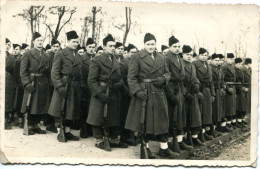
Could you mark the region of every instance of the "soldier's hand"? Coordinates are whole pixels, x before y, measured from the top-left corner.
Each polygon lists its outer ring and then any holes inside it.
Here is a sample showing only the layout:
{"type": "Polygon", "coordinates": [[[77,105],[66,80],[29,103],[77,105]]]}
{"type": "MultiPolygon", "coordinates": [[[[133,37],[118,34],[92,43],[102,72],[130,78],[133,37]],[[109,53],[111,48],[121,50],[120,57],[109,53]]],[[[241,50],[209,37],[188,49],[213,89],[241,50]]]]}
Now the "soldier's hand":
{"type": "Polygon", "coordinates": [[[35,89],[31,83],[28,83],[26,86],[26,90],[31,93],[35,91],[35,89]]]}
{"type": "Polygon", "coordinates": [[[194,98],[193,97],[190,93],[186,93],[188,94],[185,94],[185,99],[190,102],[192,102],[194,98]]]}
{"type": "Polygon", "coordinates": [[[58,88],[57,91],[59,94],[60,95],[63,97],[65,96],[65,88],[62,86],[58,88]]]}
{"type": "Polygon", "coordinates": [[[204,97],[202,93],[200,92],[197,94],[199,103],[203,103],[204,101],[204,97]]]}
{"type": "Polygon", "coordinates": [[[97,98],[103,102],[105,104],[109,103],[109,97],[104,93],[99,93],[97,96],[97,98]]]}
{"type": "Polygon", "coordinates": [[[211,102],[214,102],[215,101],[215,97],[213,96],[211,96],[211,102]]]}
{"type": "Polygon", "coordinates": [[[136,94],[137,98],[141,100],[142,101],[146,101],[148,98],[147,94],[143,91],[138,91],[136,94]]]}
{"type": "Polygon", "coordinates": [[[153,83],[156,87],[160,87],[165,84],[166,80],[164,76],[159,77],[155,78],[157,80],[153,83]]]}
{"type": "Polygon", "coordinates": [[[248,88],[244,87],[243,88],[243,89],[246,93],[248,90],[248,88]]]}

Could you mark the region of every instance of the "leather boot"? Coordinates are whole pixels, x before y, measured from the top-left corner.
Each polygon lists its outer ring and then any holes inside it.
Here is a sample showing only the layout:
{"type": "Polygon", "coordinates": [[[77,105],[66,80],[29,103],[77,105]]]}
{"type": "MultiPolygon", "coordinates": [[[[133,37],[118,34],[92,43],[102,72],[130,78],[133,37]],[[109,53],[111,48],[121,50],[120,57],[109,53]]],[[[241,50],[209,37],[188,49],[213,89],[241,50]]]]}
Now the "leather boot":
{"type": "Polygon", "coordinates": [[[201,130],[198,136],[198,138],[202,143],[206,143],[205,142],[204,132],[203,134],[201,130]]]}
{"type": "Polygon", "coordinates": [[[87,138],[88,137],[87,130],[87,124],[86,123],[82,123],[80,130],[80,137],[83,138],[87,138]]]}
{"type": "Polygon", "coordinates": [[[205,132],[204,135],[205,140],[213,140],[213,137],[207,134],[207,132],[205,132]]]}
{"type": "Polygon", "coordinates": [[[193,148],[192,146],[188,145],[183,142],[179,142],[179,145],[180,149],[185,150],[191,151],[193,148]]]}
{"type": "Polygon", "coordinates": [[[170,145],[167,146],[173,151],[173,152],[180,153],[180,148],[178,143],[176,139],[177,138],[173,138],[173,139],[170,145]]]}
{"type": "Polygon", "coordinates": [[[212,128],[211,126],[210,132],[209,136],[210,135],[214,138],[218,137],[217,136],[216,131],[213,126],[212,128]]]}
{"type": "Polygon", "coordinates": [[[197,138],[192,138],[192,139],[194,146],[205,146],[206,144],[202,142],[197,138]]]}
{"type": "Polygon", "coordinates": [[[164,158],[168,158],[173,159],[178,157],[179,155],[179,153],[174,152],[170,149],[169,148],[165,149],[161,149],[160,147],[159,154],[160,156],[164,158]]]}

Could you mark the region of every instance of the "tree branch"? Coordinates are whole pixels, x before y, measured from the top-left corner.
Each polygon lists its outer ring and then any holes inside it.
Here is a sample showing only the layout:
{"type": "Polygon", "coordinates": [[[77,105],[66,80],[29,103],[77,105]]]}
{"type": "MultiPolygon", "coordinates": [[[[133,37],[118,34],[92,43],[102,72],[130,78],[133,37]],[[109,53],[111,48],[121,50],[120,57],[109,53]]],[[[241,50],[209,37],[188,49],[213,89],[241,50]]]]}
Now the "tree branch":
{"type": "Polygon", "coordinates": [[[70,14],[70,15],[69,19],[65,22],[64,23],[60,28],[58,34],[60,33],[60,32],[67,23],[71,20],[72,16],[75,12],[75,10],[72,10],[70,14]]]}

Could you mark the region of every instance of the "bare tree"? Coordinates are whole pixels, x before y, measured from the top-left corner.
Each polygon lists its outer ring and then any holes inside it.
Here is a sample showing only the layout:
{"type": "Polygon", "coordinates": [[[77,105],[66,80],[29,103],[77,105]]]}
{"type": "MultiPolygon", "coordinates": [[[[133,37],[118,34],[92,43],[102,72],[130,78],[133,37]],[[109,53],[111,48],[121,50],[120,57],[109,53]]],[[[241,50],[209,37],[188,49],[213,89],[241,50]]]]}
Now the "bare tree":
{"type": "Polygon", "coordinates": [[[102,8],[101,7],[97,8],[95,5],[92,9],[92,38],[95,42],[96,38],[95,40],[96,27],[97,21],[96,22],[96,17],[97,13],[102,13],[102,8]]]}
{"type": "Polygon", "coordinates": [[[52,15],[56,15],[58,16],[57,23],[55,24],[47,23],[47,20],[48,16],[45,17],[45,19],[44,23],[49,30],[52,38],[56,40],[57,40],[61,31],[64,27],[65,25],[69,23],[73,15],[76,11],[76,7],[74,7],[71,9],[70,7],[60,6],[53,6],[49,8],[47,12],[52,15]],[[65,17],[67,14],[68,16],[68,18],[66,20],[65,17]],[[53,28],[54,26],[54,30],[53,28]]]}
{"type": "MultiPolygon", "coordinates": [[[[41,16],[42,18],[42,15],[41,14],[44,8],[44,6],[30,6],[30,8],[28,9],[24,9],[22,13],[18,13],[17,15],[13,15],[13,17],[19,16],[20,17],[21,17],[28,22],[30,26],[31,36],[32,38],[34,33],[36,30],[38,24],[38,30],[36,31],[39,31],[40,27],[40,22],[39,20],[41,16]]],[[[31,48],[33,45],[33,40],[31,37],[31,48]]]]}

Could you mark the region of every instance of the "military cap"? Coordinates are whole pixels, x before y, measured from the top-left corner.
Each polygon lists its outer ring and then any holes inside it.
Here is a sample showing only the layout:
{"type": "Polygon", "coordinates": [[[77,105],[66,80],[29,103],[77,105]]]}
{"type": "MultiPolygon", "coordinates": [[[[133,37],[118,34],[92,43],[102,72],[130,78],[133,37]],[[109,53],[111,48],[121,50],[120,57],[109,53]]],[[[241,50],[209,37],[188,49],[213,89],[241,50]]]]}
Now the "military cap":
{"type": "Polygon", "coordinates": [[[251,64],[252,63],[252,59],[250,58],[246,58],[244,63],[247,65],[247,64],[251,64]]]}
{"type": "Polygon", "coordinates": [[[95,44],[95,42],[92,38],[88,38],[86,44],[86,46],[90,45],[95,44]]]}
{"type": "Polygon", "coordinates": [[[103,45],[106,46],[107,42],[112,41],[114,42],[115,41],[111,34],[108,34],[103,40],[103,45]]]}
{"type": "Polygon", "coordinates": [[[21,46],[18,44],[13,44],[13,49],[14,49],[19,46],[21,50],[21,46]]]}
{"type": "Polygon", "coordinates": [[[161,52],[162,52],[166,49],[168,49],[168,46],[164,45],[162,45],[161,48],[161,52]]]}
{"type": "Polygon", "coordinates": [[[76,32],[77,31],[71,30],[73,31],[70,31],[66,33],[67,37],[67,40],[75,39],[79,38],[79,37],[76,32]]]}
{"type": "Polygon", "coordinates": [[[199,50],[199,55],[202,54],[206,53],[207,52],[209,51],[205,50],[207,49],[201,48],[199,50]]]}
{"type": "Polygon", "coordinates": [[[45,48],[47,50],[51,49],[51,47],[48,43],[45,48]]]}
{"type": "Polygon", "coordinates": [[[25,43],[22,43],[22,47],[20,48],[24,49],[28,47],[29,45],[25,43]]]}
{"type": "Polygon", "coordinates": [[[130,42],[127,48],[127,52],[128,52],[132,49],[133,49],[137,48],[132,44],[130,42]]]}
{"type": "Polygon", "coordinates": [[[234,58],[235,57],[233,53],[227,53],[227,58],[234,58]]]}
{"type": "Polygon", "coordinates": [[[211,59],[214,60],[215,58],[219,58],[219,54],[214,53],[213,55],[212,53],[211,59]]]}
{"type": "Polygon", "coordinates": [[[242,59],[240,58],[236,58],[235,61],[236,65],[237,63],[241,63],[242,61],[242,59]]]}
{"type": "Polygon", "coordinates": [[[217,54],[221,60],[222,59],[224,58],[224,55],[222,54],[217,54]]]}
{"type": "Polygon", "coordinates": [[[193,54],[193,57],[196,57],[197,55],[195,51],[193,54]]]}
{"type": "Polygon", "coordinates": [[[100,46],[99,46],[96,51],[97,53],[99,50],[103,50],[104,49],[100,46]]]}
{"type": "Polygon", "coordinates": [[[56,44],[59,44],[60,46],[60,42],[58,40],[52,39],[51,43],[51,47],[52,46],[56,44]]]}
{"type": "Polygon", "coordinates": [[[120,42],[116,42],[115,48],[117,48],[123,46],[124,47],[122,43],[120,42]]]}
{"type": "Polygon", "coordinates": [[[144,43],[148,42],[146,41],[155,40],[156,42],[156,39],[154,35],[150,33],[146,33],[144,37],[144,43]]]}
{"type": "Polygon", "coordinates": [[[6,43],[9,43],[10,41],[7,37],[6,39],[6,43]]]}
{"type": "Polygon", "coordinates": [[[169,39],[169,46],[173,46],[172,45],[179,42],[179,40],[173,36],[172,35],[169,39]]]}
{"type": "Polygon", "coordinates": [[[33,37],[33,41],[38,38],[42,36],[40,33],[36,32],[34,32],[33,37]]]}
{"type": "Polygon", "coordinates": [[[190,53],[192,50],[192,48],[188,45],[183,45],[182,49],[182,53],[190,53]]]}

